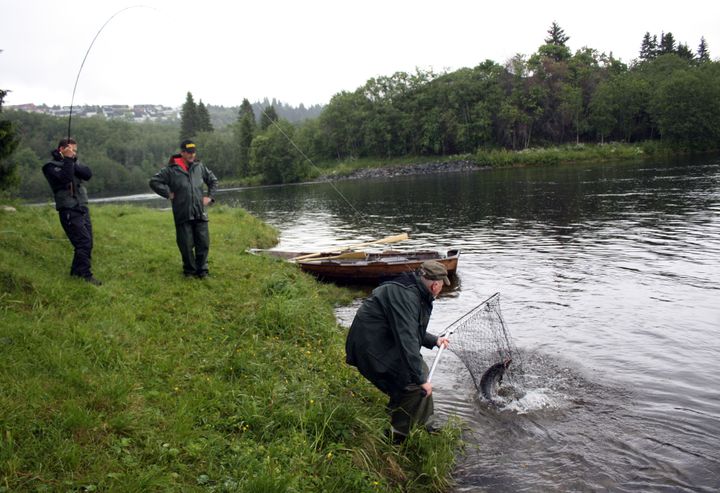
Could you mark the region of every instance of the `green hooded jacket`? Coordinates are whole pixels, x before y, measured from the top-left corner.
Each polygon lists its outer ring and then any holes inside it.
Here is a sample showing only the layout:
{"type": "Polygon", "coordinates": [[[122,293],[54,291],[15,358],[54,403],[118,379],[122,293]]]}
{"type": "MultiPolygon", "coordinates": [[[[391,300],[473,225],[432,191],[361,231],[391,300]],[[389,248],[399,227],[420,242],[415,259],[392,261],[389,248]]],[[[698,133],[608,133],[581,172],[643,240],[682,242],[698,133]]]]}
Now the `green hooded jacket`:
{"type": "Polygon", "coordinates": [[[203,184],[207,185],[208,189],[207,195],[213,202],[217,187],[218,178],[204,165],[198,161],[192,162],[187,170],[182,165],[180,155],[175,155],[170,158],[168,165],[153,176],[149,182],[150,188],[164,198],[169,198],[171,191],[174,195],[172,206],[175,225],[194,220],[208,221],[208,214],[203,202],[204,193],[203,184]]]}
{"type": "Polygon", "coordinates": [[[397,392],[412,383],[420,385],[426,382],[426,377],[423,372],[421,345],[431,349],[436,345],[437,337],[426,332],[432,310],[433,296],[417,275],[412,272],[378,286],[359,308],[349,330],[346,342],[346,363],[357,367],[361,374],[387,395],[397,392]]]}

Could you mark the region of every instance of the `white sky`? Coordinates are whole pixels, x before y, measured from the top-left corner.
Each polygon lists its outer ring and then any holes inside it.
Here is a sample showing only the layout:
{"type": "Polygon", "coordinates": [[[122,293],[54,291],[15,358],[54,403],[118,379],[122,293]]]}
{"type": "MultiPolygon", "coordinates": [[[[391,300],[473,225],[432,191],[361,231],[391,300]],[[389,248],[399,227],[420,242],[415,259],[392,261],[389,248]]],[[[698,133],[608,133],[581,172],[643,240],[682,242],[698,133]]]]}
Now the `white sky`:
{"type": "Polygon", "coordinates": [[[488,58],[502,64],[516,53],[531,54],[542,44],[551,23],[556,20],[570,38],[567,44],[573,52],[584,46],[612,54],[626,63],[637,57],[644,33],[672,32],[677,42],[686,42],[694,52],[704,35],[713,59],[720,57],[720,1],[712,0],[665,1],[600,0],[594,2],[546,0],[485,1],[479,0],[256,0],[252,2],[225,0],[67,0],[0,0],[0,88],[12,90],[5,99],[5,105],[29,103],[69,105],[78,70],[92,39],[108,18],[125,7],[145,5],[120,12],[103,30],[89,54],[77,86],[74,104],[149,104],[182,105],[188,90],[207,104],[237,106],[245,97],[252,101],[269,97],[294,105],[324,103],[341,90],[353,91],[370,78],[399,71],[414,72],[416,67],[438,71],[472,67],[488,58]]]}

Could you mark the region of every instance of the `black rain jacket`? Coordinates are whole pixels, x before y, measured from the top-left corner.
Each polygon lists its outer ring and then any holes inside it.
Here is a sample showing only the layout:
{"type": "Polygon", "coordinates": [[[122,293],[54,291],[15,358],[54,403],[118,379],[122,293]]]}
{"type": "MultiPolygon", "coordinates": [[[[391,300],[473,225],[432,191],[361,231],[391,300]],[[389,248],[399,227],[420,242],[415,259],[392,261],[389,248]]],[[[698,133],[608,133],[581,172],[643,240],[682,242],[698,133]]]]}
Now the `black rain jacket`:
{"type": "Polygon", "coordinates": [[[57,149],[51,152],[53,159],[44,165],[42,169],[44,175],[47,180],[54,195],[56,210],[78,208],[82,208],[87,206],[88,200],[87,192],[83,182],[89,180],[92,176],[92,172],[89,167],[77,161],[76,158],[69,158],[63,157],[57,149]]]}

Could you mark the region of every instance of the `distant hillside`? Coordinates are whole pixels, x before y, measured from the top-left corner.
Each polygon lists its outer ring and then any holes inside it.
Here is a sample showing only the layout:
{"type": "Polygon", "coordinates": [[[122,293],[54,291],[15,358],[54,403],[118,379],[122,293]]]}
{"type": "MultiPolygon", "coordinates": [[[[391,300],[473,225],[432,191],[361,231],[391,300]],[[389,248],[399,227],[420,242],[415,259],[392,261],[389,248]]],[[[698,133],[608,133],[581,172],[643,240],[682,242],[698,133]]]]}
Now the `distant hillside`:
{"type": "MultiPolygon", "coordinates": [[[[172,108],[160,105],[144,104],[142,105],[78,105],[73,108],[73,118],[98,117],[110,120],[118,120],[140,122],[154,121],[156,122],[175,123],[179,122],[181,107],[172,108]]],[[[259,122],[263,109],[271,105],[275,107],[278,116],[293,123],[298,123],[307,119],[316,118],[322,112],[324,105],[314,105],[306,108],[302,103],[297,108],[273,98],[270,102],[266,97],[262,102],[258,101],[251,104],[259,122]]],[[[215,128],[222,128],[237,121],[240,106],[225,107],[221,106],[207,105],[211,118],[211,122],[215,128]]],[[[6,109],[41,114],[45,114],[65,118],[70,114],[70,106],[50,106],[43,104],[39,105],[31,104],[9,105],[6,109]]]]}
{"type": "MultiPolygon", "coordinates": [[[[266,98],[261,102],[257,101],[251,104],[258,122],[264,108],[272,105],[280,118],[285,119],[293,123],[298,123],[310,119],[318,117],[322,111],[324,107],[323,105],[313,105],[309,107],[305,107],[302,103],[297,107],[278,101],[274,97],[271,101],[266,98]]],[[[207,107],[211,118],[211,122],[215,128],[221,128],[233,123],[237,120],[240,107],[238,106],[227,107],[208,104],[207,107]]]]}

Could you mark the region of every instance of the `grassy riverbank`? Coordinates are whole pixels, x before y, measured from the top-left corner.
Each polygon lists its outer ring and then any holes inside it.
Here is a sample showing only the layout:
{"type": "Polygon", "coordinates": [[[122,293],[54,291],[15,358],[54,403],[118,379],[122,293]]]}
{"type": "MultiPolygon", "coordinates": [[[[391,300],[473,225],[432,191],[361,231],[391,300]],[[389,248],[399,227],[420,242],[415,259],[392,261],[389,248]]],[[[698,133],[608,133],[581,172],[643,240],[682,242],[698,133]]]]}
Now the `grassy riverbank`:
{"type": "Polygon", "coordinates": [[[482,149],[474,154],[451,155],[439,157],[417,156],[407,156],[382,160],[373,158],[347,159],[337,162],[319,164],[314,169],[314,175],[329,178],[340,178],[352,175],[365,177],[374,175],[382,176],[401,168],[407,171],[414,169],[419,173],[444,171],[465,170],[469,167],[486,168],[502,168],[518,166],[553,165],[564,163],[642,159],[660,155],[667,156],[677,152],[663,147],[658,143],[650,141],[645,143],[635,144],[612,143],[608,144],[581,144],[532,148],[516,151],[501,149],[482,149]]]}
{"type": "Polygon", "coordinates": [[[242,253],[249,247],[268,247],[276,241],[276,232],[241,210],[219,207],[211,212],[210,279],[183,279],[170,212],[127,206],[95,206],[92,210],[95,233],[94,272],[105,284],[98,288],[68,277],[71,248],[51,207],[19,207],[17,212],[0,212],[0,469],[0,491],[241,491],[245,492],[324,491],[441,491],[447,487],[457,436],[456,427],[432,436],[418,430],[402,448],[389,445],[382,436],[386,425],[383,397],[344,363],[344,330],[335,323],[332,306],[350,300],[352,292],[316,282],[291,265],[242,253]]]}

